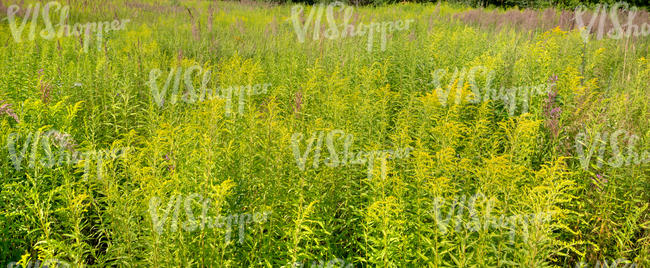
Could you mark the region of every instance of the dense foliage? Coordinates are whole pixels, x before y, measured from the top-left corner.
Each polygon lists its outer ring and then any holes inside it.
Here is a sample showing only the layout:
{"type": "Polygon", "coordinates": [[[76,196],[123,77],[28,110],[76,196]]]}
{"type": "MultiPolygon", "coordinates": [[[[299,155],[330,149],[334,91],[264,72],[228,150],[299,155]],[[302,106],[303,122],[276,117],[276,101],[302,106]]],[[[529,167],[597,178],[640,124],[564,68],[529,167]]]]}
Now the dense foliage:
{"type": "MultiPolygon", "coordinates": [[[[105,1],[71,1],[69,24],[130,19],[125,29],[107,33],[99,47],[94,42],[86,52],[80,37],[14,41],[7,19],[0,22],[0,207],[0,264],[55,259],[81,266],[188,267],[289,267],[296,262],[311,263],[339,258],[358,267],[572,267],[576,264],[625,258],[641,267],[650,267],[650,164],[636,161],[617,168],[598,164],[596,155],[584,169],[576,149],[576,137],[621,129],[638,136],[635,152],[650,150],[649,85],[650,78],[649,37],[584,41],[579,31],[549,30],[521,31],[506,24],[498,28],[468,26],[453,17],[468,9],[446,4],[399,4],[355,9],[354,23],[414,19],[409,30],[392,32],[383,51],[376,37],[372,51],[367,50],[368,37],[313,40],[310,30],[304,43],[298,42],[289,5],[201,1],[105,1]],[[241,112],[227,116],[225,98],[206,98],[193,103],[167,101],[161,106],[152,93],[151,74],[156,69],[162,72],[157,86],[162,88],[172,68],[186,70],[195,65],[209,71],[207,88],[270,83],[267,93],[248,95],[241,112]],[[292,150],[292,138],[300,133],[299,151],[304,153],[309,137],[336,130],[352,135],[354,152],[412,147],[401,159],[385,160],[378,155],[369,177],[366,165],[323,165],[332,156],[324,137],[321,164],[314,168],[312,154],[302,171],[292,150]],[[490,199],[493,216],[548,214],[550,218],[514,228],[442,228],[434,208],[460,200],[478,194],[490,199]],[[182,197],[179,223],[187,222],[186,205],[198,216],[205,205],[194,193],[209,201],[208,215],[255,215],[270,211],[266,222],[248,225],[243,233],[210,227],[185,232],[184,226],[156,222],[165,209],[173,218],[174,197],[182,197]],[[124,157],[29,165],[29,158],[47,153],[27,142],[30,136],[38,146],[37,133],[48,133],[61,150],[113,152],[118,148],[129,148],[124,157]],[[501,96],[480,102],[468,102],[473,84],[452,74],[478,66],[494,72],[492,85],[501,96]],[[502,88],[535,86],[551,89],[551,93],[526,96],[527,111],[512,107],[502,88]],[[16,150],[25,154],[21,169],[15,168],[16,150]],[[448,71],[439,85],[432,81],[440,69],[448,71]],[[452,91],[444,101],[438,93],[446,88],[452,91]]],[[[453,218],[454,226],[472,226],[474,215],[453,218]]],[[[195,88],[201,88],[203,73],[189,77],[195,88]]],[[[476,81],[486,81],[486,74],[477,74],[476,81]]],[[[336,140],[337,150],[342,151],[342,141],[336,140]]],[[[11,4],[3,0],[3,11],[11,4]]]]}

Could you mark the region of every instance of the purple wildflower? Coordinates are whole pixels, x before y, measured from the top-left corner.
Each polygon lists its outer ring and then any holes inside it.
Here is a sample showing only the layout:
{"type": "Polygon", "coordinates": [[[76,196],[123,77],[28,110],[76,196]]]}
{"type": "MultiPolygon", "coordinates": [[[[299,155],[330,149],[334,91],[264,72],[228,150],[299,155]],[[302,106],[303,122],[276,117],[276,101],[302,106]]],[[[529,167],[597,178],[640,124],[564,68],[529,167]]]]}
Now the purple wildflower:
{"type": "Polygon", "coordinates": [[[52,87],[50,83],[46,82],[42,82],[40,85],[41,98],[43,103],[47,103],[50,101],[51,97],[51,89],[52,87]]]}
{"type": "Polygon", "coordinates": [[[9,116],[13,118],[17,123],[20,123],[18,116],[15,113],[10,107],[11,107],[11,104],[7,103],[3,104],[5,102],[4,100],[0,100],[0,114],[4,113],[9,116]]]}
{"type": "MultiPolygon", "coordinates": [[[[167,167],[168,171],[174,171],[175,169],[175,165],[168,165],[167,167]]],[[[164,157],[164,158],[166,161],[170,161],[169,153],[168,155],[167,153],[164,157]]]]}
{"type": "Polygon", "coordinates": [[[554,108],[550,111],[550,115],[553,117],[555,117],[559,116],[559,115],[561,111],[560,107],[556,107],[554,108]]]}
{"type": "Polygon", "coordinates": [[[596,174],[597,180],[602,183],[606,183],[609,181],[605,178],[600,174],[596,174]]]}
{"type": "Polygon", "coordinates": [[[556,88],[556,83],[558,79],[557,75],[554,75],[549,78],[549,82],[551,82],[551,88],[548,93],[548,97],[546,101],[546,104],[544,108],[544,113],[547,119],[545,121],[547,129],[551,132],[553,138],[557,138],[559,131],[559,120],[561,113],[561,108],[558,106],[556,106],[557,93],[556,88]]]}

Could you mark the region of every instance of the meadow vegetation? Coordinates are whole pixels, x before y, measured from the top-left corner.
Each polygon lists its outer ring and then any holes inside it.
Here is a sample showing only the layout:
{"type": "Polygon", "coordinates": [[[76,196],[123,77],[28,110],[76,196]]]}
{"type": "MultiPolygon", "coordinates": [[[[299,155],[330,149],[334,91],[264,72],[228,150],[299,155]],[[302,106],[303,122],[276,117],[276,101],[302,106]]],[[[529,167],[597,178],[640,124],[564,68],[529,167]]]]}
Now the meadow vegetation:
{"type": "MultiPolygon", "coordinates": [[[[245,2],[142,0],[60,1],[69,7],[68,24],[130,19],[122,30],[105,32],[99,45],[92,34],[90,49],[84,49],[84,35],[27,39],[31,25],[27,22],[21,43],[14,40],[6,10],[18,1],[0,0],[0,265],[57,259],[74,267],[287,267],[336,262],[355,267],[573,267],[580,262],[592,265],[601,260],[627,259],[641,267],[650,267],[650,165],[638,157],[650,149],[650,44],[648,36],[583,40],[580,30],[542,25],[527,28],[517,23],[482,24],[462,19],[472,8],[449,4],[401,4],[355,8],[350,23],[413,20],[408,30],[390,32],[384,48],[377,34],[369,51],[367,36],[313,39],[313,26],[299,43],[292,20],[292,5],[245,2]],[[607,146],[589,147],[611,138],[595,134],[619,130],[626,157],[638,156],[625,166],[598,165],[598,159],[616,157],[617,151],[607,146]],[[61,152],[126,152],[117,157],[88,157],[55,165],[27,159],[47,159],[48,148],[61,152]],[[237,88],[241,96],[246,85],[269,85],[263,94],[246,94],[245,101],[214,95],[200,99],[191,90],[237,88]],[[262,213],[266,219],[228,228],[204,228],[201,214],[216,220],[221,215],[247,215],[251,219],[262,213]],[[366,155],[375,165],[333,164],[335,155],[342,162],[347,145],[352,152],[385,152],[366,155]],[[166,97],[152,93],[152,69],[162,74],[155,80],[159,88],[169,83],[166,97]],[[474,88],[491,90],[492,97],[476,99],[474,88]],[[303,170],[294,154],[295,145],[308,164],[303,170]],[[578,155],[578,148],[595,155],[587,163],[578,155]],[[539,85],[546,90],[540,94],[520,94],[539,85]],[[306,150],[311,138],[320,158],[306,150]],[[398,158],[384,153],[406,147],[398,158]],[[20,170],[15,168],[16,153],[23,157],[20,170]],[[41,133],[68,135],[57,140],[41,133]],[[484,70],[467,76],[472,68],[484,70]]],[[[19,22],[31,1],[20,1],[19,22]]],[[[306,6],[300,21],[304,22],[312,7],[306,6]]],[[[564,12],[553,10],[555,24],[564,12]]],[[[59,12],[50,12],[54,22],[59,22],[59,12]]],[[[529,11],[543,19],[545,11],[529,11]]],[[[328,30],[324,15],[320,31],[328,30]]],[[[38,20],[36,30],[46,27],[38,20]]]]}

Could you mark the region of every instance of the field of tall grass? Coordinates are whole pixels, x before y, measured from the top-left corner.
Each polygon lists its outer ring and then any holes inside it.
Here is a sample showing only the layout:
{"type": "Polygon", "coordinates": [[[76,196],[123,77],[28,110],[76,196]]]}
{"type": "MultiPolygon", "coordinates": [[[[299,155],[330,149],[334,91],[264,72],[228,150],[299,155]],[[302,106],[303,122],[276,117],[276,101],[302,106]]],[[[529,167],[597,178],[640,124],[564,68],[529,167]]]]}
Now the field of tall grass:
{"type": "Polygon", "coordinates": [[[615,38],[588,36],[571,22],[573,11],[548,10],[534,11],[476,9],[445,3],[415,4],[405,3],[373,7],[281,5],[250,2],[159,0],[65,0],[42,12],[47,2],[0,0],[0,266],[127,267],[592,267],[615,261],[626,267],[650,267],[650,57],[650,38],[646,35],[615,38]],[[361,24],[382,28],[363,33],[361,24]],[[356,29],[340,27],[344,20],[356,29]],[[43,18],[44,12],[50,15],[51,26],[43,18]]]}

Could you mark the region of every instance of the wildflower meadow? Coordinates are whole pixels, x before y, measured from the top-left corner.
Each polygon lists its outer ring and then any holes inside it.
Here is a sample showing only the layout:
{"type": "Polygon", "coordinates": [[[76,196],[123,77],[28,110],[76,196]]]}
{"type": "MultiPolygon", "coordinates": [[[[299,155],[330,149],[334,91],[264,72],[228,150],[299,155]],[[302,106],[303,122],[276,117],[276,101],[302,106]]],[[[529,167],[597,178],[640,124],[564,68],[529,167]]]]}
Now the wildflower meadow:
{"type": "Polygon", "coordinates": [[[644,2],[570,1],[504,1],[322,2],[170,0],[0,0],[0,267],[626,267],[650,267],[650,14],[644,2]]]}

